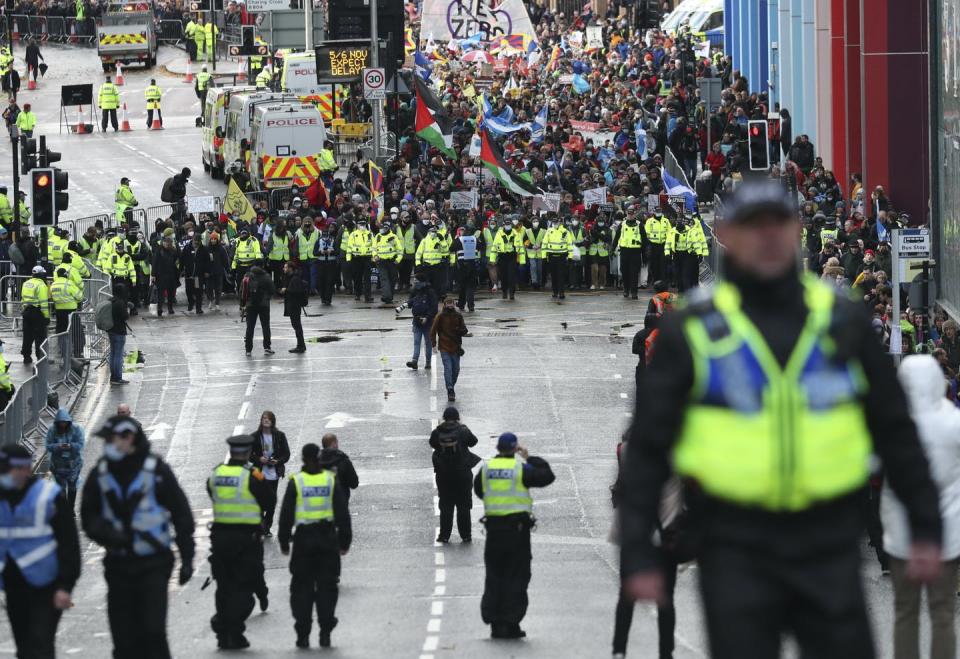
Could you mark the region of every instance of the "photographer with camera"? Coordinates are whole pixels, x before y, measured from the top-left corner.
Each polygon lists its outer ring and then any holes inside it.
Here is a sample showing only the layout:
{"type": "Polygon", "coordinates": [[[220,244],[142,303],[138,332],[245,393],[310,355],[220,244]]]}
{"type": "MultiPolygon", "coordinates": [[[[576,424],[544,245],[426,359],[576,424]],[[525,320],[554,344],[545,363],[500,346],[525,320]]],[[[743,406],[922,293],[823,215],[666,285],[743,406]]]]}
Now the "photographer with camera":
{"type": "Polygon", "coordinates": [[[429,336],[429,332],[437,313],[438,297],[429,280],[427,272],[419,269],[415,274],[416,281],[411,292],[409,300],[395,309],[396,313],[400,314],[404,309],[410,308],[413,316],[412,322],[414,346],[412,359],[405,364],[410,368],[417,371],[420,352],[421,339],[425,347],[425,369],[431,370],[432,348],[429,336]]]}

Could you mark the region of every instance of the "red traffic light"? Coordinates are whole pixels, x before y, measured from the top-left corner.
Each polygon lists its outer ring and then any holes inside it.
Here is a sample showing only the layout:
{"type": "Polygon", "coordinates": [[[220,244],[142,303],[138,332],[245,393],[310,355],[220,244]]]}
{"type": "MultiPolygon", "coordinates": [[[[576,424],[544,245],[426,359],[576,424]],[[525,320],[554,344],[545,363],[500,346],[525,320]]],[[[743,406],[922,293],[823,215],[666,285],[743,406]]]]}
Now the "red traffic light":
{"type": "Polygon", "coordinates": [[[758,126],[755,125],[750,128],[751,135],[756,137],[760,135],[760,130],[758,126]]]}
{"type": "Polygon", "coordinates": [[[40,174],[35,180],[36,186],[41,187],[46,187],[50,185],[51,179],[49,175],[45,174],[40,174]]]}

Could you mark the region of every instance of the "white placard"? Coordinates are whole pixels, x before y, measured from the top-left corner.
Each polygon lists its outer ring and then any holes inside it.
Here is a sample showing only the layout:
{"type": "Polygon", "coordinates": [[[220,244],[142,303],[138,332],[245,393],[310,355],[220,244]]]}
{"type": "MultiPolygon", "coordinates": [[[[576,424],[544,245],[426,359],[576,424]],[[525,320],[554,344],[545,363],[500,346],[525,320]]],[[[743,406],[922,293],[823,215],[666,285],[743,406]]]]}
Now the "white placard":
{"type": "Polygon", "coordinates": [[[467,3],[463,0],[425,0],[423,9],[420,36],[442,41],[466,39],[480,32],[482,41],[490,41],[498,37],[513,34],[522,34],[535,35],[536,32],[522,0],[471,0],[467,3]]]}
{"type": "Polygon", "coordinates": [[[595,204],[599,205],[607,203],[607,191],[606,187],[600,187],[592,189],[583,190],[583,201],[585,207],[589,207],[595,204]]]}
{"type": "Polygon", "coordinates": [[[470,146],[467,154],[471,157],[479,157],[481,154],[482,144],[482,140],[480,135],[472,135],[470,146]]]}
{"type": "Polygon", "coordinates": [[[187,198],[187,210],[191,213],[212,213],[216,212],[216,197],[212,196],[195,196],[187,198]]]}
{"type": "Polygon", "coordinates": [[[559,212],[562,196],[558,193],[544,193],[544,194],[534,196],[532,202],[532,209],[541,213],[552,212],[559,212]]]}
{"type": "Polygon", "coordinates": [[[451,208],[455,210],[471,210],[477,207],[478,196],[476,189],[451,191],[450,196],[451,208]]]}
{"type": "Polygon", "coordinates": [[[587,46],[588,49],[598,48],[596,49],[603,48],[603,43],[602,28],[598,26],[589,26],[586,28],[587,46]]]}

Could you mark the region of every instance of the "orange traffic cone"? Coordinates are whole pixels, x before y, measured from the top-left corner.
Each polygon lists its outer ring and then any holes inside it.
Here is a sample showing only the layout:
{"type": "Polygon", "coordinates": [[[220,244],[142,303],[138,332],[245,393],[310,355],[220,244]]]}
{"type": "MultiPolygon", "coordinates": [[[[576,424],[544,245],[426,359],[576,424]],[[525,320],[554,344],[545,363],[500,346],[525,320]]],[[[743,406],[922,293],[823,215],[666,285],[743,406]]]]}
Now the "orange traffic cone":
{"type": "Polygon", "coordinates": [[[152,123],[152,125],[151,129],[154,130],[162,130],[163,128],[162,124],[160,119],[155,118],[152,123]]]}
{"type": "Polygon", "coordinates": [[[115,84],[118,86],[124,86],[124,79],[121,65],[118,61],[116,69],[116,77],[115,84]]]}
{"type": "Polygon", "coordinates": [[[77,43],[78,41],[76,30],[76,24],[72,22],[70,30],[70,43],[77,43]]]}
{"type": "Polygon", "coordinates": [[[120,131],[125,132],[131,131],[130,124],[127,115],[127,108],[125,102],[122,107],[122,121],[120,131]]]}
{"type": "Polygon", "coordinates": [[[78,119],[75,131],[78,134],[83,134],[86,132],[85,127],[83,116],[83,110],[82,106],[79,106],[78,113],[78,119]]]}
{"type": "Polygon", "coordinates": [[[183,81],[185,83],[191,84],[195,81],[191,69],[191,65],[188,59],[188,64],[186,76],[183,81]]]}

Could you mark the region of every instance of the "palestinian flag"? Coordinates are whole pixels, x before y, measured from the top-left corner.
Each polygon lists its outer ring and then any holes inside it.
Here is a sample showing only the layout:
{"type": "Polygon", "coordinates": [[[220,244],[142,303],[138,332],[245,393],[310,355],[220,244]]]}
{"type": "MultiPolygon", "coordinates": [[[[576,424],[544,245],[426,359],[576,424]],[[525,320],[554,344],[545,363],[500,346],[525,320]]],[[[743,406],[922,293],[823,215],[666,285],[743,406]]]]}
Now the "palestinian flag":
{"type": "Polygon", "coordinates": [[[416,95],[416,112],[415,127],[417,136],[429,143],[451,158],[456,158],[456,153],[453,148],[452,126],[448,114],[434,94],[419,76],[414,76],[416,95]]]}
{"type": "Polygon", "coordinates": [[[498,146],[490,137],[486,128],[481,128],[481,159],[484,166],[488,168],[508,191],[521,196],[532,196],[542,193],[533,182],[531,177],[528,173],[518,174],[507,165],[498,146]]]}

